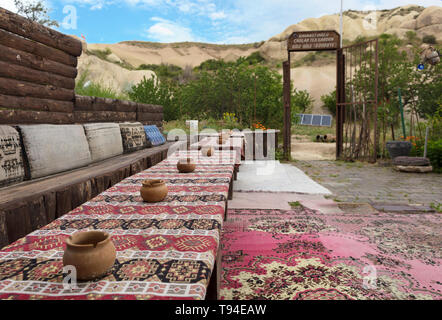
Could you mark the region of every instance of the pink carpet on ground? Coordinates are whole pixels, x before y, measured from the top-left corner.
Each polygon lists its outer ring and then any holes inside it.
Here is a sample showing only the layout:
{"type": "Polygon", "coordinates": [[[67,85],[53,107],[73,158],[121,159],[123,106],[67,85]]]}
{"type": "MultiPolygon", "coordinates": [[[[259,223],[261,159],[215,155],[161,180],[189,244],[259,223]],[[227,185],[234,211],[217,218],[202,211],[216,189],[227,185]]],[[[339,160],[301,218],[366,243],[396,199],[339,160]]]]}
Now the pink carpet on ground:
{"type": "Polygon", "coordinates": [[[385,213],[375,214],[348,213],[326,214],[305,208],[293,210],[251,209],[237,209],[229,210],[229,218],[223,227],[222,252],[223,266],[221,294],[223,299],[424,299],[442,299],[442,225],[441,214],[410,215],[385,213]]]}

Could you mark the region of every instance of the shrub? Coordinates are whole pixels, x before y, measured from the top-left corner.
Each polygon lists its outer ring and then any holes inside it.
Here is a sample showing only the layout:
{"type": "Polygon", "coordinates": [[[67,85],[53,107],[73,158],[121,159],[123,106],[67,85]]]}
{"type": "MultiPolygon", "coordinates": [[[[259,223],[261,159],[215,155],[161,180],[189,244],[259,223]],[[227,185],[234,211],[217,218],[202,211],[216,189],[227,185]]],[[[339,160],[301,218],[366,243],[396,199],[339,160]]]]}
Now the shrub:
{"type": "Polygon", "coordinates": [[[427,35],[423,37],[423,42],[429,44],[436,44],[436,39],[434,35],[427,35]]]}
{"type": "Polygon", "coordinates": [[[107,56],[108,56],[113,52],[108,48],[104,49],[106,50],[98,50],[100,49],[94,50],[89,50],[88,53],[94,55],[103,60],[107,60],[107,56]]]}
{"type": "Polygon", "coordinates": [[[305,112],[311,108],[314,102],[314,100],[310,95],[307,90],[297,90],[295,87],[294,92],[292,98],[292,103],[295,107],[295,108],[304,113],[305,112]]]}
{"type": "Polygon", "coordinates": [[[437,139],[439,140],[429,141],[427,145],[427,156],[430,160],[434,170],[436,172],[442,173],[442,139],[437,139]]]}
{"type": "Polygon", "coordinates": [[[138,84],[132,87],[131,91],[128,93],[131,100],[141,103],[160,105],[163,106],[164,120],[167,121],[177,119],[178,116],[177,111],[178,111],[175,105],[173,88],[168,84],[164,82],[159,82],[158,79],[153,77],[147,80],[145,76],[142,81],[138,84]]]}
{"type": "Polygon", "coordinates": [[[337,104],[336,97],[336,89],[328,94],[324,95],[321,96],[321,100],[324,105],[325,108],[334,116],[336,116],[336,102],[337,104]]]}
{"type": "Polygon", "coordinates": [[[149,70],[154,71],[159,78],[163,81],[171,80],[177,80],[177,78],[183,74],[183,69],[180,67],[175,65],[169,64],[159,64],[161,65],[153,64],[142,64],[137,68],[140,70],[149,70]]]}

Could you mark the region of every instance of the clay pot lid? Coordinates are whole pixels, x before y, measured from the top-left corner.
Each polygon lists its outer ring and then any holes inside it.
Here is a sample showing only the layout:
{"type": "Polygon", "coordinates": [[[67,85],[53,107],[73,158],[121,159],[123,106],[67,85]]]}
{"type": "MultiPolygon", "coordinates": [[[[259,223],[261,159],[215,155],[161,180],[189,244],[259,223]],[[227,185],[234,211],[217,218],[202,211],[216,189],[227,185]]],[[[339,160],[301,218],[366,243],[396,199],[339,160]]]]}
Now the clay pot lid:
{"type": "Polygon", "coordinates": [[[158,179],[147,179],[142,182],[142,185],[145,187],[153,187],[163,185],[165,184],[164,180],[158,179]]]}
{"type": "Polygon", "coordinates": [[[93,248],[108,243],[110,240],[110,235],[106,232],[101,231],[97,230],[78,232],[70,236],[65,241],[67,245],[71,247],[82,248],[93,248]]]}

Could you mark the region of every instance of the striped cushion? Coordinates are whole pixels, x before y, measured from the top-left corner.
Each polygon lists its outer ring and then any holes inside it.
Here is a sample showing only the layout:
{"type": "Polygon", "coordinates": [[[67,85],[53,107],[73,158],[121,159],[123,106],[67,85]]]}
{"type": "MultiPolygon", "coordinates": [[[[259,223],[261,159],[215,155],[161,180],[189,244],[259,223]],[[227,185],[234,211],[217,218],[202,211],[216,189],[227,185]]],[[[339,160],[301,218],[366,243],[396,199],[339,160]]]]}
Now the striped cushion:
{"type": "Polygon", "coordinates": [[[90,124],[85,124],[83,125],[91,154],[92,161],[94,162],[102,160],[123,154],[123,146],[122,139],[120,131],[120,126],[116,123],[92,123],[90,124]]]}
{"type": "Polygon", "coordinates": [[[82,125],[21,125],[19,128],[22,134],[24,147],[29,164],[30,172],[30,177],[33,179],[69,170],[87,165],[91,163],[91,157],[88,144],[84,130],[82,125]]]}
{"type": "Polygon", "coordinates": [[[22,157],[22,149],[20,143],[20,138],[19,134],[16,129],[10,126],[0,126],[0,186],[3,186],[17,182],[23,181],[25,175],[22,157]]]}
{"type": "Polygon", "coordinates": [[[144,130],[148,139],[150,140],[153,146],[156,146],[164,144],[166,141],[165,137],[163,136],[157,127],[158,126],[152,125],[148,125],[150,126],[144,126],[144,130]]]}
{"type": "Polygon", "coordinates": [[[119,123],[123,144],[123,148],[125,153],[127,153],[143,149],[151,146],[150,142],[146,138],[146,137],[142,123],[119,123]]]}

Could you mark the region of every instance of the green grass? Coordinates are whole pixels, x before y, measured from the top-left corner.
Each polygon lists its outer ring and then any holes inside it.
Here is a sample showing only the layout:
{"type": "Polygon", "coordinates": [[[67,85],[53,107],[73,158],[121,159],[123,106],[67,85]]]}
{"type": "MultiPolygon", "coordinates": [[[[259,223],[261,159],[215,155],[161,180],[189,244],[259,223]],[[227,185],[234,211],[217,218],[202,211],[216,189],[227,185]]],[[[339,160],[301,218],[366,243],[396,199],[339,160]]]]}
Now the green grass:
{"type": "Polygon", "coordinates": [[[289,202],[289,205],[294,208],[298,208],[303,207],[301,203],[298,201],[294,201],[296,202],[289,202]]]}
{"type": "Polygon", "coordinates": [[[96,97],[116,99],[125,100],[129,100],[128,95],[119,93],[114,89],[99,83],[92,82],[87,80],[88,74],[87,69],[80,77],[77,81],[75,88],[75,93],[79,95],[86,96],[92,96],[96,97]]]}
{"type": "Polygon", "coordinates": [[[437,211],[435,212],[442,213],[442,204],[436,203],[431,203],[430,206],[432,208],[435,210],[437,211]]]}
{"type": "Polygon", "coordinates": [[[87,53],[91,55],[97,56],[99,58],[103,60],[107,60],[107,57],[113,52],[108,48],[104,49],[106,50],[98,50],[100,49],[92,50],[88,50],[87,53]]]}
{"type": "Polygon", "coordinates": [[[297,125],[292,125],[291,132],[293,133],[291,134],[308,136],[310,137],[312,141],[316,141],[316,136],[319,135],[334,135],[336,134],[336,130],[334,126],[330,127],[318,127],[308,126],[296,124],[297,125]]]}

